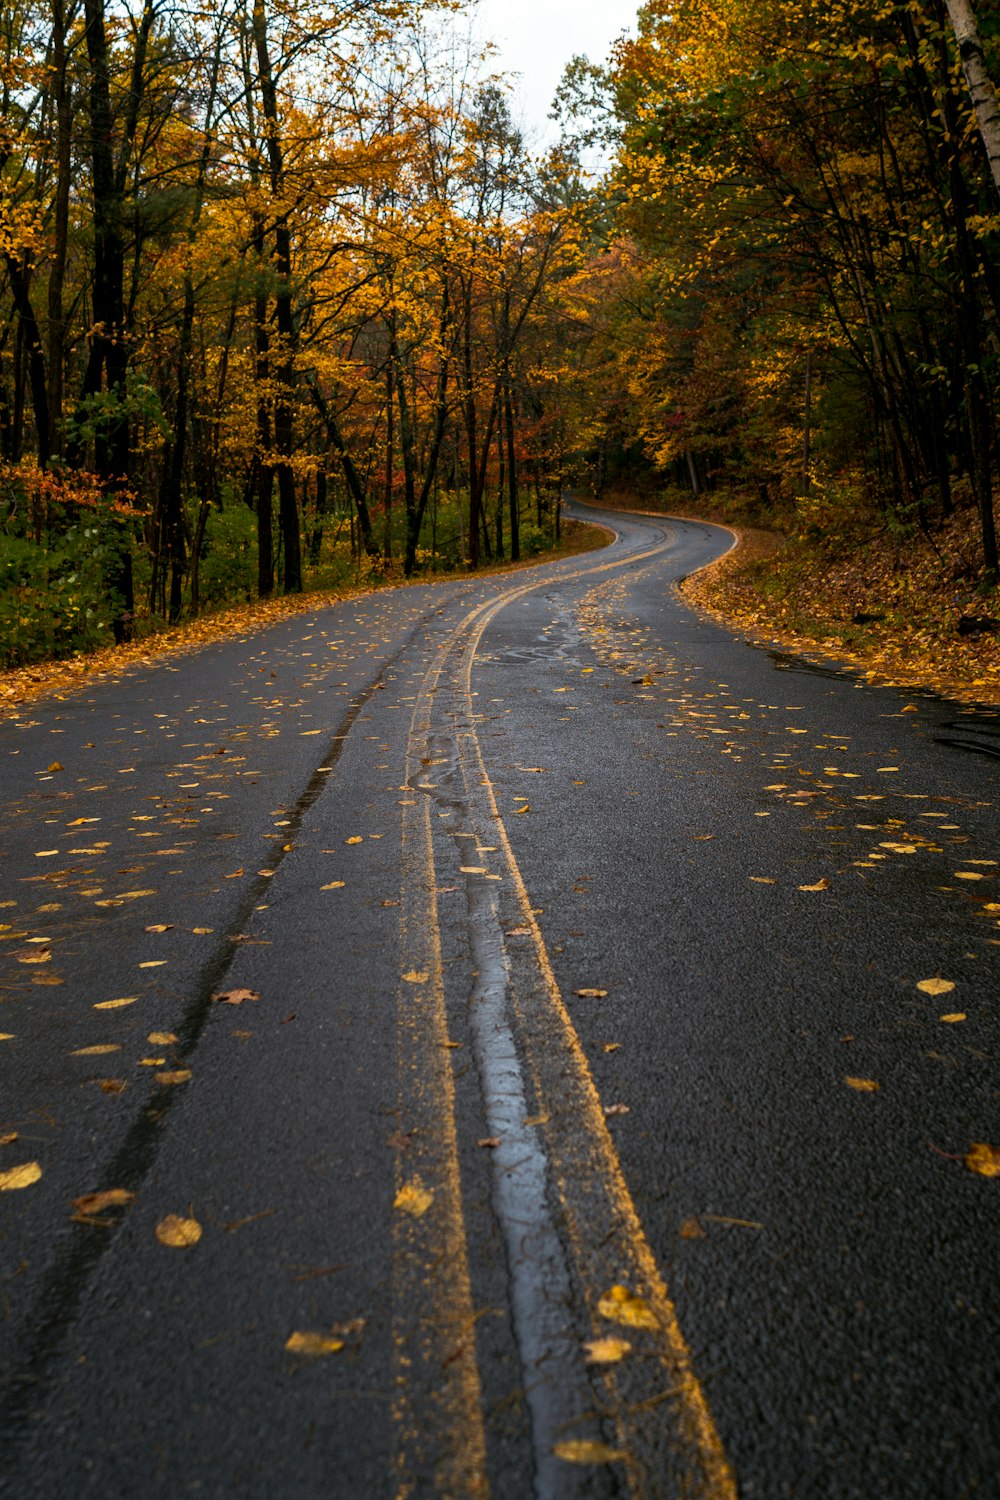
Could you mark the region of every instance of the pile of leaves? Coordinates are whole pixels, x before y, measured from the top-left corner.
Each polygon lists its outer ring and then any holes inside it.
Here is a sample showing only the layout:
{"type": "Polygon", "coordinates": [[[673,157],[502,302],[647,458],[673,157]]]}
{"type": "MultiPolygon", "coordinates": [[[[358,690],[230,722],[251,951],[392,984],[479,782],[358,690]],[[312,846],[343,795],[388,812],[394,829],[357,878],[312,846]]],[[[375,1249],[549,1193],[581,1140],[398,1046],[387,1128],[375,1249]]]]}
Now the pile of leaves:
{"type": "Polygon", "coordinates": [[[916,529],[906,536],[883,528],[841,540],[789,536],[738,526],[739,547],[682,585],[685,598],[726,622],[781,648],[813,657],[833,657],[862,671],[869,679],[925,687],[964,701],[1000,701],[1000,597],[984,589],[976,567],[978,520],[972,508],[964,508],[928,533],[916,529]]]}

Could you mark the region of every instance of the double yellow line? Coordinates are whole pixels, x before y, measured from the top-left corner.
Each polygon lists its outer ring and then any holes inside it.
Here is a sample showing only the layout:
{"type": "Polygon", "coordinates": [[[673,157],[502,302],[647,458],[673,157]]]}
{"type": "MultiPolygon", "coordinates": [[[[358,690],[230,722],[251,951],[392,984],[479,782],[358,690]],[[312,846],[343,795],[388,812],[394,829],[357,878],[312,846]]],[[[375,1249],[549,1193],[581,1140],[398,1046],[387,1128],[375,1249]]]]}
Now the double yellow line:
{"type": "MultiPolygon", "coordinates": [[[[434,696],[451,661],[464,702],[466,724],[457,754],[473,825],[500,849],[519,924],[530,933],[531,976],[511,982],[512,1009],[537,1100],[544,1101],[539,1125],[575,1275],[586,1300],[595,1337],[613,1332],[599,1306],[613,1285],[625,1285],[650,1312],[649,1326],[635,1336],[647,1357],[605,1367],[601,1410],[594,1414],[614,1423],[633,1495],[643,1500],[682,1493],[694,1500],[736,1500],[735,1483],[673,1306],[623,1175],[598,1092],[561,991],[505,825],[475,727],[471,674],[483,634],[502,609],[540,588],[611,572],[661,555],[671,544],[669,538],[644,551],[518,585],[470,610],[441,645],[416,697],[407,746],[406,784],[414,788],[431,744],[434,696]]],[[[395,1233],[396,1354],[395,1443],[397,1492],[479,1497],[488,1493],[480,1384],[475,1352],[475,1322],[462,1201],[442,968],[430,796],[408,793],[403,810],[402,950],[409,968],[399,990],[400,1120],[415,1131],[413,1145],[397,1154],[395,1233]],[[408,1188],[434,1197],[419,1217],[406,1210],[408,1188]]]]}

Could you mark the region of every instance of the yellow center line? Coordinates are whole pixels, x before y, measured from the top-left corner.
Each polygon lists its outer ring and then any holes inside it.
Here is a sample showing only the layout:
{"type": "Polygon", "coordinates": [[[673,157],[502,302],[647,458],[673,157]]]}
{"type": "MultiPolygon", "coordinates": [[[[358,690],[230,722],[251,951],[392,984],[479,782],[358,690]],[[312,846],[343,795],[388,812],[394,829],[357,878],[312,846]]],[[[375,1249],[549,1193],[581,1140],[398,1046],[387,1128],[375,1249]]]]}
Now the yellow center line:
{"type": "MultiPolygon", "coordinates": [[[[490,608],[479,612],[465,650],[463,684],[470,720],[469,737],[474,748],[479,785],[487,800],[491,834],[495,834],[506,863],[523,925],[530,930],[536,963],[573,1073],[568,1082],[574,1102],[572,1131],[578,1141],[585,1140],[590,1172],[596,1171],[610,1206],[610,1220],[616,1224],[634,1275],[658,1323],[662,1339],[661,1358],[675,1402],[675,1420],[691,1461],[688,1493],[699,1500],[736,1500],[735,1480],[678,1321],[676,1310],[650,1247],[623,1174],[586,1056],[564,1001],[518,862],[516,860],[472,719],[472,668],[485,629],[511,600],[531,591],[528,585],[495,601],[490,608]]],[[[567,1165],[567,1153],[555,1143],[556,1130],[549,1130],[550,1154],[579,1269],[595,1314],[597,1301],[608,1288],[595,1281],[600,1258],[593,1254],[594,1224],[582,1222],[575,1200],[580,1196],[567,1165]]],[[[630,1422],[627,1414],[618,1419],[623,1441],[628,1443],[630,1422]]],[[[645,1492],[645,1479],[629,1472],[636,1494],[645,1492]]],[[[660,547],[621,561],[635,563],[664,549],[660,547]]],[[[589,1201],[593,1196],[593,1183],[582,1196],[589,1201]]],[[[536,1087],[541,1088],[539,1069],[535,1068],[536,1087]]],[[[608,568],[582,571],[571,578],[608,568]]],[[[573,1149],[579,1164],[580,1148],[573,1149]]]]}

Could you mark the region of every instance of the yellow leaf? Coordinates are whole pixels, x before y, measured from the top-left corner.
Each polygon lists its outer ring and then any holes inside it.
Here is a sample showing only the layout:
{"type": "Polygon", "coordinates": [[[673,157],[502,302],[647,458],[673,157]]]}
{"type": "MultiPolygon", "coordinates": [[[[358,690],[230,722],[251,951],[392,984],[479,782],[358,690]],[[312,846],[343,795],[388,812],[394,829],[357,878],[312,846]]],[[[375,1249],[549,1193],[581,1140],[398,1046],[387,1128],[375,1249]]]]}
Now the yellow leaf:
{"type": "Polygon", "coordinates": [[[985,878],[980,872],[970,871],[960,871],[954,873],[954,878],[966,880],[973,880],[977,881],[985,878]]]}
{"type": "Polygon", "coordinates": [[[158,1073],[155,1080],[159,1085],[169,1086],[181,1084],[191,1079],[192,1073],[190,1069],[179,1069],[177,1070],[162,1072],[158,1073]]]}
{"type": "Polygon", "coordinates": [[[967,1019],[966,1013],[958,1012],[940,1015],[939,1020],[945,1023],[953,1024],[962,1022],[967,1019]]]}
{"type": "Polygon", "coordinates": [[[110,1010],[127,1007],[137,1001],[139,997],[121,997],[106,1001],[95,1003],[92,1008],[99,1010],[110,1010]]]}
{"type": "Polygon", "coordinates": [[[345,840],[345,843],[349,845],[357,845],[363,842],[363,836],[351,836],[345,840]]]}
{"type": "Polygon", "coordinates": [[[17,1190],[25,1188],[37,1182],[42,1177],[42,1169],[38,1161],[32,1161],[10,1169],[0,1172],[0,1192],[17,1190]]]}
{"type": "Polygon", "coordinates": [[[611,1320],[627,1326],[651,1329],[657,1329],[659,1325],[655,1315],[644,1300],[622,1285],[615,1285],[598,1301],[598,1310],[601,1315],[611,1320]]]}
{"type": "Polygon", "coordinates": [[[976,1142],[971,1144],[965,1158],[965,1164],[972,1171],[980,1175],[990,1178],[1000,1177],[1000,1148],[981,1142],[976,1142]]]}
{"type": "Polygon", "coordinates": [[[587,1440],[569,1440],[555,1444],[553,1451],[555,1456],[567,1462],[582,1464],[598,1464],[624,1461],[627,1455],[623,1452],[612,1448],[602,1442],[587,1440]]]}
{"type": "Polygon", "coordinates": [[[701,1238],[705,1238],[705,1231],[696,1215],[683,1220],[678,1231],[680,1238],[688,1240],[701,1238]]]}
{"type": "Polygon", "coordinates": [[[807,891],[811,892],[828,890],[830,886],[830,882],[827,878],[823,878],[815,884],[801,885],[797,888],[801,891],[807,891]]]}
{"type": "Polygon", "coordinates": [[[334,881],[320,888],[321,891],[327,891],[345,888],[345,881],[334,881]]]}
{"type": "Polygon", "coordinates": [[[124,1189],[111,1189],[85,1194],[72,1200],[72,1206],[78,1215],[89,1216],[98,1214],[107,1208],[125,1206],[135,1200],[135,1193],[124,1189]]]}
{"type": "Polygon", "coordinates": [[[16,1034],[8,1033],[0,1033],[0,1041],[4,1041],[9,1040],[16,1039],[16,1034]]]}
{"type": "Polygon", "coordinates": [[[293,1332],[285,1342],[285,1351],[307,1357],[317,1357],[338,1352],[344,1348],[344,1340],[316,1332],[293,1332]]]}
{"type": "Polygon", "coordinates": [[[73,1056],[94,1056],[112,1053],[121,1050],[121,1044],[99,1044],[88,1047],[77,1049],[69,1055],[73,1056]]]}
{"type": "Polygon", "coordinates": [[[422,984],[428,981],[429,975],[427,971],[410,970],[402,975],[403,981],[414,984],[422,984]]]}
{"type": "Polygon", "coordinates": [[[115,1095],[123,1093],[127,1086],[126,1081],[117,1079],[108,1078],[99,1080],[98,1081],[99,1086],[104,1093],[115,1095]]]}
{"type": "Polygon", "coordinates": [[[154,961],[144,961],[139,963],[138,967],[143,968],[147,968],[161,966],[165,965],[167,961],[165,960],[158,960],[154,961]]]}
{"type": "Polygon", "coordinates": [[[748,878],[754,883],[773,884],[777,883],[774,878],[766,877],[760,877],[752,876],[748,878]]]}
{"type": "Polygon", "coordinates": [[[404,1184],[396,1194],[393,1207],[414,1217],[422,1217],[430,1207],[433,1201],[434,1193],[424,1186],[419,1176],[415,1176],[409,1183],[404,1184]]]}
{"type": "Polygon", "coordinates": [[[601,1364],[617,1363],[627,1354],[631,1351],[631,1344],[626,1340],[613,1337],[601,1338],[584,1343],[584,1347],[587,1352],[587,1364],[601,1364]]]}
{"type": "Polygon", "coordinates": [[[6,1146],[14,1143],[18,1138],[18,1131],[11,1131],[0,1134],[0,1147],[6,1146]]]}
{"type": "Polygon", "coordinates": [[[877,1082],[872,1080],[858,1077],[846,1076],[844,1081],[847,1086],[857,1091],[866,1092],[871,1092],[878,1091],[880,1086],[877,1082]]]}
{"type": "Polygon", "coordinates": [[[604,998],[608,995],[608,991],[604,989],[592,987],[585,987],[578,989],[574,992],[577,996],[585,998],[604,998]]]}
{"type": "Polygon", "coordinates": [[[213,933],[214,929],[206,927],[197,927],[191,930],[196,935],[208,935],[213,933]]]}
{"type": "Polygon", "coordinates": [[[916,982],[917,989],[931,996],[937,996],[952,992],[956,987],[954,982],[940,978],[930,978],[916,982]]]}
{"type": "Polygon", "coordinates": [[[64,768],[62,764],[58,761],[54,761],[47,767],[48,773],[53,774],[63,770],[64,768]]]}
{"type": "Polygon", "coordinates": [[[519,807],[514,810],[516,814],[521,814],[525,813],[530,812],[530,805],[527,803],[519,807]]]}
{"type": "Polygon", "coordinates": [[[156,1227],[155,1233],[158,1241],[165,1246],[176,1248],[187,1248],[196,1244],[202,1236],[202,1227],[196,1219],[171,1214],[166,1216],[156,1227]]]}
{"type": "Polygon", "coordinates": [[[156,1031],[148,1035],[147,1040],[150,1044],[157,1046],[169,1046],[177,1043],[178,1038],[174,1033],[156,1031]]]}

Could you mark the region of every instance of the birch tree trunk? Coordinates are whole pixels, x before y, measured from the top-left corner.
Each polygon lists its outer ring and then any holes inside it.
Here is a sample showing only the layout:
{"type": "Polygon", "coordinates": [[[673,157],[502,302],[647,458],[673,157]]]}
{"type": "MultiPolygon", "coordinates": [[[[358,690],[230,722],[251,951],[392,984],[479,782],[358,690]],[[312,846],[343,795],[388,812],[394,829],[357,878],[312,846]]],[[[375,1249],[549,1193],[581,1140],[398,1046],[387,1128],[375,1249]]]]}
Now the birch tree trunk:
{"type": "Polygon", "coordinates": [[[987,73],[982,45],[971,0],[944,0],[954,33],[964,74],[967,82],[978,125],[984,142],[995,187],[1000,193],[1000,111],[994,86],[987,73]]]}

